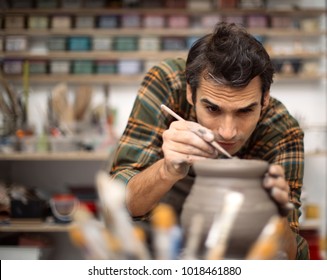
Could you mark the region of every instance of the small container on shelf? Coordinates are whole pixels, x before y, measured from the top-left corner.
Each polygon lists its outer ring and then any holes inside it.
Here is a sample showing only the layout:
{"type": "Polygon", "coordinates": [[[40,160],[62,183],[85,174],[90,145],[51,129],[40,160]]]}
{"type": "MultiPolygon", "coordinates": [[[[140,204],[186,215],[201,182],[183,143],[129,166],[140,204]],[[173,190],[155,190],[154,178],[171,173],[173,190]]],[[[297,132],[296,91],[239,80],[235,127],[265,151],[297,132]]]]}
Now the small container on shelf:
{"type": "Polygon", "coordinates": [[[101,28],[118,28],[119,26],[119,17],[116,15],[100,15],[98,19],[98,27],[101,28]]]}
{"type": "Polygon", "coordinates": [[[93,46],[93,50],[96,51],[105,51],[112,50],[113,41],[112,38],[108,37],[94,37],[92,42],[93,46]]]}
{"type": "Polygon", "coordinates": [[[225,16],[223,17],[223,21],[227,22],[228,23],[233,23],[241,25],[244,25],[245,21],[244,17],[240,15],[241,16],[233,15],[235,16],[231,15],[229,16],[225,16]]]}
{"type": "Polygon", "coordinates": [[[144,0],[140,1],[141,8],[142,7],[147,8],[160,8],[164,7],[164,1],[162,0],[155,0],[157,1],[149,0],[144,0]]]}
{"type": "Polygon", "coordinates": [[[81,8],[82,6],[82,0],[61,0],[60,3],[62,8],[81,8]]]}
{"type": "Polygon", "coordinates": [[[136,51],[138,47],[138,38],[134,36],[119,36],[121,37],[116,37],[114,41],[114,49],[118,51],[136,51]]]}
{"type": "Polygon", "coordinates": [[[160,42],[160,38],[158,37],[152,36],[149,36],[145,37],[140,37],[138,41],[139,44],[138,49],[141,51],[159,51],[161,43],[160,42]]]}
{"type": "Polygon", "coordinates": [[[58,1],[56,0],[37,0],[36,3],[36,7],[39,8],[57,8],[58,6],[58,1]]]}
{"type": "Polygon", "coordinates": [[[233,9],[237,8],[238,2],[238,0],[218,0],[216,1],[218,9],[227,9],[225,8],[231,9],[229,8],[233,9]]]}
{"type": "Polygon", "coordinates": [[[45,60],[33,60],[29,61],[29,73],[32,74],[46,74],[47,72],[47,61],[45,60]]]}
{"type": "Polygon", "coordinates": [[[47,43],[43,38],[37,37],[31,37],[29,41],[29,52],[32,54],[44,55],[48,53],[48,50],[47,43]]]}
{"type": "Polygon", "coordinates": [[[313,32],[319,30],[319,22],[317,18],[304,18],[306,19],[301,19],[299,23],[300,25],[300,29],[304,31],[311,32],[313,32]]]}
{"type": "Polygon", "coordinates": [[[33,1],[31,0],[12,0],[7,2],[10,2],[10,6],[13,8],[32,8],[33,6],[33,1]]]}
{"type": "Polygon", "coordinates": [[[287,16],[280,16],[275,15],[271,16],[271,27],[274,28],[289,28],[293,27],[293,22],[291,18],[287,16]]]}
{"type": "Polygon", "coordinates": [[[187,0],[164,0],[164,5],[166,8],[179,9],[185,9],[187,6],[187,0]]]}
{"type": "Polygon", "coordinates": [[[75,37],[70,37],[68,40],[68,50],[73,51],[87,51],[91,50],[91,38],[86,36],[73,36],[75,37]]]}
{"type": "Polygon", "coordinates": [[[98,74],[113,74],[117,73],[117,62],[115,61],[105,60],[95,61],[95,73],[98,74]]]}
{"type": "Polygon", "coordinates": [[[172,16],[168,16],[167,20],[167,24],[168,28],[188,28],[190,24],[190,21],[188,16],[186,15],[170,15],[172,16]]]}
{"type": "Polygon", "coordinates": [[[50,62],[50,73],[53,74],[66,74],[70,73],[70,61],[58,60],[54,60],[50,62]]]}
{"type": "Polygon", "coordinates": [[[201,17],[201,27],[204,28],[213,28],[217,23],[221,21],[221,17],[220,15],[212,14],[210,15],[205,15],[201,17]]]}
{"type": "Polygon", "coordinates": [[[265,1],[261,0],[240,0],[238,4],[239,8],[243,8],[246,9],[255,8],[253,9],[263,8],[265,5],[265,1]]]}
{"type": "Polygon", "coordinates": [[[149,15],[144,15],[143,20],[143,27],[146,28],[161,28],[165,27],[165,17],[162,15],[153,15],[147,14],[149,15]]]}
{"type": "Polygon", "coordinates": [[[28,19],[28,28],[31,29],[47,29],[49,25],[49,18],[46,16],[36,15],[34,16],[29,16],[28,19]]]}
{"type": "Polygon", "coordinates": [[[72,73],[75,74],[92,74],[93,72],[93,61],[89,60],[76,60],[72,62],[72,73]]]}
{"type": "Polygon", "coordinates": [[[122,0],[121,6],[123,7],[121,8],[139,8],[140,6],[140,1],[138,0],[122,0]]]}
{"type": "Polygon", "coordinates": [[[125,75],[129,75],[138,74],[142,73],[142,64],[140,60],[121,60],[119,61],[118,62],[118,67],[117,69],[119,74],[125,75]]]}
{"type": "Polygon", "coordinates": [[[318,75],[319,71],[319,64],[317,62],[313,61],[305,61],[307,62],[303,62],[302,71],[300,72],[307,76],[314,76],[318,75]]]}
{"type": "Polygon", "coordinates": [[[186,42],[185,38],[181,37],[163,37],[162,40],[162,50],[176,51],[177,50],[185,50],[186,48],[186,42]]]}
{"type": "Polygon", "coordinates": [[[23,70],[23,61],[18,59],[7,59],[3,61],[3,71],[5,74],[9,74],[18,75],[22,74],[23,70]]]}
{"type": "Polygon", "coordinates": [[[5,43],[5,50],[8,51],[26,51],[28,47],[27,37],[26,36],[22,36],[10,35],[11,36],[6,36],[5,43]]]}
{"type": "Polygon", "coordinates": [[[267,28],[268,26],[268,17],[264,15],[249,15],[247,18],[246,22],[246,26],[249,28],[267,28]]]}
{"type": "Polygon", "coordinates": [[[141,27],[141,19],[140,15],[136,14],[126,14],[121,16],[121,27],[124,28],[137,28],[141,27]]]}
{"type": "Polygon", "coordinates": [[[77,16],[75,20],[75,28],[94,28],[95,24],[95,17],[93,16],[86,16],[82,15],[84,16],[77,16]]]}
{"type": "Polygon", "coordinates": [[[65,51],[67,48],[66,38],[65,37],[57,36],[55,37],[50,37],[48,41],[48,49],[51,51],[65,51]]]}
{"type": "Polygon", "coordinates": [[[67,15],[55,15],[52,17],[51,24],[51,28],[56,29],[68,29],[72,27],[72,20],[71,16],[67,15]]]}
{"type": "Polygon", "coordinates": [[[186,41],[186,45],[187,49],[190,49],[193,45],[200,37],[201,36],[189,36],[191,37],[187,37],[186,41]]]}
{"type": "Polygon", "coordinates": [[[25,26],[25,17],[22,15],[6,15],[4,19],[4,27],[7,29],[12,29],[14,28],[19,29],[23,29],[25,26]]]}
{"type": "MultiPolygon", "coordinates": [[[[104,0],[93,0],[91,1],[84,1],[83,6],[86,8],[101,8],[105,7],[106,3],[106,1],[104,0]]],[[[114,2],[112,1],[111,1],[109,2],[114,2]]]]}
{"type": "Polygon", "coordinates": [[[212,1],[210,0],[188,0],[187,3],[187,8],[191,10],[210,10],[212,7],[212,1]]]}

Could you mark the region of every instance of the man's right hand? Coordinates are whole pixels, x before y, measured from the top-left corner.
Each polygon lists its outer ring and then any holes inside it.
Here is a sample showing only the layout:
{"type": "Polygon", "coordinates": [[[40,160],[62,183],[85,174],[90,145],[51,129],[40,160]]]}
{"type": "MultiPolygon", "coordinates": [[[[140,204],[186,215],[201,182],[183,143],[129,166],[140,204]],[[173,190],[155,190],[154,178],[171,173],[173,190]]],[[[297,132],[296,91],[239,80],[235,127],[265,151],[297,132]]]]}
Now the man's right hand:
{"type": "Polygon", "coordinates": [[[173,121],[168,129],[163,134],[163,143],[162,147],[164,155],[164,168],[168,175],[180,179],[186,176],[191,165],[197,160],[201,160],[207,158],[217,158],[218,152],[210,143],[215,137],[212,131],[202,126],[198,123],[189,121],[173,121]]]}

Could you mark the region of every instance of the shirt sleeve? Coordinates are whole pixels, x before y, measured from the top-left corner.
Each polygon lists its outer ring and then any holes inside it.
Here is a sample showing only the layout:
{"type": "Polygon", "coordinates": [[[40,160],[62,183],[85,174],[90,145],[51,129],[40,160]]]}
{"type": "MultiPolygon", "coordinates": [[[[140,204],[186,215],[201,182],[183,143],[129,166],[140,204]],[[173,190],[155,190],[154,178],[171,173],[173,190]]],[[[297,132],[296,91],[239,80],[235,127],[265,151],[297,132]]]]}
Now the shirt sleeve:
{"type": "Polygon", "coordinates": [[[153,68],[146,74],[139,90],[124,132],[119,142],[114,157],[111,173],[112,177],[122,180],[126,184],[132,177],[163,157],[162,152],[162,132],[166,130],[173,119],[162,112],[160,106],[162,103],[174,109],[175,103],[173,91],[180,86],[174,75],[182,70],[176,66],[177,70],[170,68],[167,63],[162,63],[153,68]]]}

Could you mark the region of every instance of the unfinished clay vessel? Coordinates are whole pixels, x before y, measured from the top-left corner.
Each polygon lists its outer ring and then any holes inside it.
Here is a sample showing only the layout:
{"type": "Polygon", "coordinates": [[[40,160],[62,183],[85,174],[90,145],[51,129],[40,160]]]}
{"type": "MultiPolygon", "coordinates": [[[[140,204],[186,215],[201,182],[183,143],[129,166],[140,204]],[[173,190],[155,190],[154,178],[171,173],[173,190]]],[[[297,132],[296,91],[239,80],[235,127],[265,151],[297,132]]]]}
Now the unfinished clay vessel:
{"type": "Polygon", "coordinates": [[[237,192],[243,194],[243,202],[237,213],[230,232],[224,258],[231,259],[244,259],[251,246],[255,241],[270,218],[278,212],[277,206],[272,200],[267,192],[262,186],[262,182],[264,175],[268,169],[268,163],[260,160],[249,160],[232,158],[234,159],[210,159],[199,161],[194,164],[194,169],[196,174],[196,178],[189,195],[186,199],[183,208],[181,216],[181,223],[187,239],[192,217],[199,213],[203,215],[204,219],[204,225],[201,238],[201,242],[202,254],[206,248],[204,244],[215,217],[219,216],[222,210],[225,196],[231,191],[237,192]]]}

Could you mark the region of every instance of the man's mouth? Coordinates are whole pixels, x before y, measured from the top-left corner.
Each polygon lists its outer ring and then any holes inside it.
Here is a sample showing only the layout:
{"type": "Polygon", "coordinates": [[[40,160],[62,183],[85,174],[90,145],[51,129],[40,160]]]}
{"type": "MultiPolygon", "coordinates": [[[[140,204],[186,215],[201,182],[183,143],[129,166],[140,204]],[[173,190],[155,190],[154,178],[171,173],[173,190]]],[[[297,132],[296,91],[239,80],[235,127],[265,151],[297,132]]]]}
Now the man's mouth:
{"type": "Polygon", "coordinates": [[[236,142],[231,143],[227,142],[218,142],[220,146],[221,146],[226,150],[231,150],[236,146],[236,142]]]}

